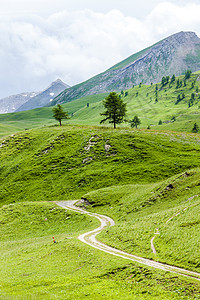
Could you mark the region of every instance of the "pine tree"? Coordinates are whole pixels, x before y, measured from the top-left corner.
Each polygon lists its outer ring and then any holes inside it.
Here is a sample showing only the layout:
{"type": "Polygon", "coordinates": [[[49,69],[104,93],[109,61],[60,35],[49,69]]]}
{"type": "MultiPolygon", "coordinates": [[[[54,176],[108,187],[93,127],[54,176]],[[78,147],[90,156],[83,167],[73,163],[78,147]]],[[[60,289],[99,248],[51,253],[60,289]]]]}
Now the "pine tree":
{"type": "Polygon", "coordinates": [[[100,124],[106,121],[108,121],[114,125],[114,128],[116,128],[116,124],[119,124],[123,122],[126,116],[126,103],[124,103],[122,99],[121,100],[117,93],[113,92],[111,92],[103,101],[104,108],[106,109],[101,115],[106,117],[104,119],[100,121],[100,124]]]}
{"type": "Polygon", "coordinates": [[[199,131],[199,127],[196,122],[195,124],[194,122],[194,125],[192,131],[192,132],[197,133],[199,131]]]}
{"type": "Polygon", "coordinates": [[[191,70],[187,70],[185,73],[185,77],[184,78],[185,80],[189,79],[192,73],[191,70]]]}
{"type": "Polygon", "coordinates": [[[62,107],[59,103],[57,106],[52,109],[53,113],[54,113],[53,116],[58,122],[59,120],[60,126],[62,126],[62,122],[61,124],[62,119],[69,119],[68,112],[64,112],[62,107]]]}
{"type": "Polygon", "coordinates": [[[137,129],[137,126],[141,124],[141,121],[138,116],[136,116],[131,120],[129,121],[130,125],[132,128],[136,127],[137,129]]]}
{"type": "Polygon", "coordinates": [[[170,84],[171,82],[172,84],[175,80],[175,76],[174,74],[171,78],[170,84]]]}

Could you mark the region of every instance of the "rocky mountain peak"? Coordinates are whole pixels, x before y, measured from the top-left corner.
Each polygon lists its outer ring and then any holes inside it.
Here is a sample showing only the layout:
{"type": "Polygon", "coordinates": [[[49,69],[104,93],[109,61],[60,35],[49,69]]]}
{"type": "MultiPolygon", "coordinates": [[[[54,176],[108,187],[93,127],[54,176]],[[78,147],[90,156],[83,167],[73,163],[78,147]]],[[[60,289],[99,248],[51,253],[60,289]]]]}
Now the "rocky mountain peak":
{"type": "Polygon", "coordinates": [[[61,86],[66,87],[64,88],[69,88],[70,86],[65,83],[60,79],[59,78],[57,79],[51,83],[49,87],[47,88],[51,88],[58,85],[61,86]]]}
{"type": "Polygon", "coordinates": [[[194,32],[186,31],[188,32],[182,31],[180,32],[179,32],[170,36],[164,40],[175,40],[181,43],[185,43],[183,42],[188,41],[199,42],[200,40],[196,33],[194,32]]]}
{"type": "Polygon", "coordinates": [[[170,45],[172,45],[174,47],[182,46],[183,47],[185,45],[191,45],[189,46],[196,44],[200,42],[200,38],[197,36],[195,32],[186,32],[182,31],[180,32],[179,32],[170,36],[159,43],[160,46],[162,47],[167,44],[170,45]]]}

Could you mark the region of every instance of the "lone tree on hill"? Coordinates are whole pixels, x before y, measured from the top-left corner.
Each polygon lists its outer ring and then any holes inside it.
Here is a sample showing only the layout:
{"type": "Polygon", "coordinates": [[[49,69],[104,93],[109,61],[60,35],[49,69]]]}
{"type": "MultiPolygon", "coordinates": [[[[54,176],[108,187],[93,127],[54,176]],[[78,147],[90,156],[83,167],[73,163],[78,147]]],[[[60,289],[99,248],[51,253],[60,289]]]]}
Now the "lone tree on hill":
{"type": "Polygon", "coordinates": [[[136,127],[137,129],[137,126],[141,124],[141,121],[138,116],[136,116],[131,120],[129,121],[130,125],[132,128],[136,127]]]}
{"type": "Polygon", "coordinates": [[[114,128],[116,128],[116,124],[119,124],[123,122],[125,117],[126,117],[126,111],[127,111],[126,107],[126,103],[124,103],[122,99],[121,100],[117,93],[113,92],[112,92],[103,100],[103,104],[106,110],[100,115],[105,116],[105,118],[99,122],[101,124],[106,121],[109,120],[109,124],[110,123],[114,124],[114,128]]]}
{"type": "Polygon", "coordinates": [[[62,119],[69,119],[68,112],[64,112],[62,107],[59,103],[57,106],[52,109],[53,113],[54,113],[53,116],[58,122],[59,120],[60,126],[62,126],[62,122],[61,124],[62,119]]]}

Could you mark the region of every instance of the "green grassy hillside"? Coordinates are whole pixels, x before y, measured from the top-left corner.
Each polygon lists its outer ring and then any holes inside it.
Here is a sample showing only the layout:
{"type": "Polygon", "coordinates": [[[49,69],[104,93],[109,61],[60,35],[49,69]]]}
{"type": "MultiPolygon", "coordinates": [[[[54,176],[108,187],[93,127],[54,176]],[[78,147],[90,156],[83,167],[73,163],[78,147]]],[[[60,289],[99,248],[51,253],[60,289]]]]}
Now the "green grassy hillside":
{"type": "Polygon", "coordinates": [[[200,206],[200,169],[195,169],[179,174],[159,183],[142,185],[128,185],[111,187],[97,190],[83,196],[92,205],[87,207],[88,209],[105,214],[113,218],[117,221],[117,225],[108,229],[101,234],[101,240],[114,247],[119,248],[131,253],[170,264],[200,272],[199,249],[200,215],[199,216],[200,206]],[[151,238],[155,236],[154,244],[156,251],[155,255],[151,248],[151,238]]]}
{"type": "Polygon", "coordinates": [[[98,226],[98,222],[84,216],[67,212],[49,201],[86,198],[91,204],[88,209],[106,214],[114,218],[117,225],[102,232],[100,238],[103,242],[128,252],[200,272],[199,259],[199,218],[200,172],[198,168],[200,160],[200,138],[199,134],[167,132],[152,130],[134,130],[129,128],[113,129],[105,127],[96,127],[68,125],[62,127],[58,126],[49,126],[28,130],[0,140],[0,183],[0,230],[1,234],[0,253],[2,259],[0,273],[0,299],[86,299],[142,299],[200,299],[200,287],[197,281],[138,265],[91,248],[76,240],[79,234],[98,226]],[[154,241],[157,254],[152,253],[150,241],[158,227],[159,232],[154,241]],[[57,243],[53,243],[51,236],[55,236],[57,243]]]}
{"type": "MultiPolygon", "coordinates": [[[[127,115],[128,119],[132,119],[136,114],[141,120],[140,128],[146,128],[149,126],[154,129],[182,131],[192,132],[191,131],[195,122],[196,122],[200,125],[200,112],[199,108],[200,90],[199,72],[190,75],[192,76],[184,82],[184,76],[177,77],[174,82],[170,84],[170,82],[163,87],[160,82],[159,84],[149,86],[145,85],[136,86],[129,90],[125,91],[120,95],[127,104],[127,115]],[[158,125],[160,120],[162,121],[162,125],[158,125]],[[177,86],[178,80],[180,84],[178,88],[177,86]],[[179,96],[181,100],[177,100],[179,96]],[[193,101],[190,97],[194,97],[193,101]],[[125,96],[126,92],[128,96],[125,96]]],[[[96,125],[100,123],[101,118],[100,114],[103,110],[102,101],[91,104],[89,107],[83,107],[75,113],[73,118],[68,122],[73,123],[96,125]]],[[[123,124],[119,126],[128,126],[128,124],[123,124]]]]}
{"type": "MultiPolygon", "coordinates": [[[[132,119],[136,115],[138,115],[142,122],[139,128],[147,128],[149,125],[152,129],[161,130],[167,130],[191,132],[195,122],[200,126],[200,111],[199,107],[200,93],[200,72],[196,72],[188,79],[184,82],[184,76],[177,77],[174,82],[170,84],[171,79],[170,78],[169,83],[163,86],[160,84],[147,86],[147,85],[136,86],[129,90],[125,91],[120,95],[127,104],[127,113],[128,119],[132,119]],[[159,121],[163,121],[161,125],[158,125],[159,121]],[[124,96],[127,91],[127,97],[124,96]],[[179,81],[179,87],[177,84],[179,81]]],[[[56,122],[53,118],[52,113],[52,108],[42,108],[33,110],[10,114],[0,115],[0,137],[28,129],[56,124],[56,122]]],[[[101,117],[100,114],[103,110],[102,100],[106,97],[107,94],[98,94],[100,95],[89,96],[78,99],[68,103],[63,104],[65,111],[68,111],[71,118],[63,123],[85,125],[91,125],[95,126],[100,124],[101,117]]],[[[120,127],[130,126],[128,123],[120,125],[120,127]]]]}
{"type": "Polygon", "coordinates": [[[199,299],[200,293],[197,282],[183,278],[164,272],[127,262],[127,260],[118,258],[85,245],[77,240],[77,235],[85,230],[89,230],[98,226],[98,222],[89,217],[65,211],[54,204],[42,202],[34,203],[26,202],[28,203],[17,203],[0,208],[0,232],[1,236],[0,245],[1,264],[0,273],[0,299],[6,300],[43,299],[114,299],[121,300],[122,298],[128,300],[136,299],[147,300],[160,298],[165,299],[189,299],[199,299]],[[53,243],[53,235],[57,243],[53,243]]]}
{"type": "Polygon", "coordinates": [[[136,182],[147,183],[159,181],[186,170],[192,168],[199,166],[200,156],[200,144],[199,136],[194,134],[167,133],[163,133],[156,131],[144,131],[138,132],[131,129],[118,130],[106,129],[105,127],[99,128],[71,126],[54,126],[41,129],[26,131],[23,133],[12,136],[2,140],[0,150],[1,170],[0,177],[1,181],[0,198],[1,204],[11,203],[18,201],[24,201],[76,199],[80,197],[85,193],[99,188],[122,184],[127,184],[136,182]]]}

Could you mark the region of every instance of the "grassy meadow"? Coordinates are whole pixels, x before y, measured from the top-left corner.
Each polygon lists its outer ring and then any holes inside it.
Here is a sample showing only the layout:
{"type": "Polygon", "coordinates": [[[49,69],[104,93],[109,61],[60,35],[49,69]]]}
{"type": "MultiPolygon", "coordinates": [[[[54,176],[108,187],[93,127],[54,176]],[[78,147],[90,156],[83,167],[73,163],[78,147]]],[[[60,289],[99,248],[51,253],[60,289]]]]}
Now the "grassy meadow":
{"type": "Polygon", "coordinates": [[[199,242],[200,220],[199,214],[200,208],[200,169],[194,169],[174,176],[168,179],[158,183],[142,185],[127,185],[102,189],[88,193],[84,197],[92,205],[87,207],[93,211],[105,214],[117,220],[117,225],[105,230],[100,236],[102,241],[111,246],[122,249],[130,253],[192,270],[200,272],[199,249],[199,242]],[[152,253],[150,240],[158,230],[159,234],[155,236],[154,245],[156,250],[156,254],[152,253]]]}
{"type": "Polygon", "coordinates": [[[200,299],[200,292],[198,284],[195,280],[183,278],[170,273],[152,269],[137,264],[129,263],[126,259],[121,259],[92,248],[84,244],[77,240],[77,236],[83,231],[92,229],[98,226],[98,221],[85,215],[77,214],[67,211],[50,202],[39,202],[35,203],[28,202],[6,205],[0,208],[1,237],[0,246],[1,263],[0,274],[0,299],[75,299],[146,299],[158,299],[159,296],[163,299],[200,299]],[[57,242],[53,243],[52,236],[57,242]]]}
{"type": "Polygon", "coordinates": [[[107,244],[136,255],[200,272],[199,252],[200,210],[200,137],[199,133],[191,133],[194,122],[199,123],[199,73],[195,73],[183,84],[184,76],[178,78],[182,82],[182,86],[177,87],[177,80],[161,88],[161,84],[148,86],[140,85],[129,90],[125,97],[125,90],[121,95],[127,104],[129,120],[137,114],[142,122],[139,130],[132,129],[125,123],[114,130],[109,126],[99,126],[100,114],[103,110],[102,101],[107,94],[88,96],[62,105],[69,113],[72,119],[63,121],[64,126],[58,126],[52,116],[52,108],[48,107],[0,116],[0,230],[1,234],[0,247],[1,262],[0,275],[0,299],[121,299],[200,299],[200,286],[198,281],[150,268],[107,254],[83,244],[77,239],[78,235],[97,227],[98,221],[88,216],[68,212],[58,206],[52,201],[84,199],[88,210],[108,215],[115,220],[116,225],[103,231],[98,238],[107,244]],[[154,243],[156,254],[151,250],[151,239],[155,236],[154,243]],[[184,93],[185,97],[177,103],[177,96],[184,93]],[[191,93],[194,98],[191,104],[191,93]],[[54,235],[56,243],[51,239],[54,235]]]}

